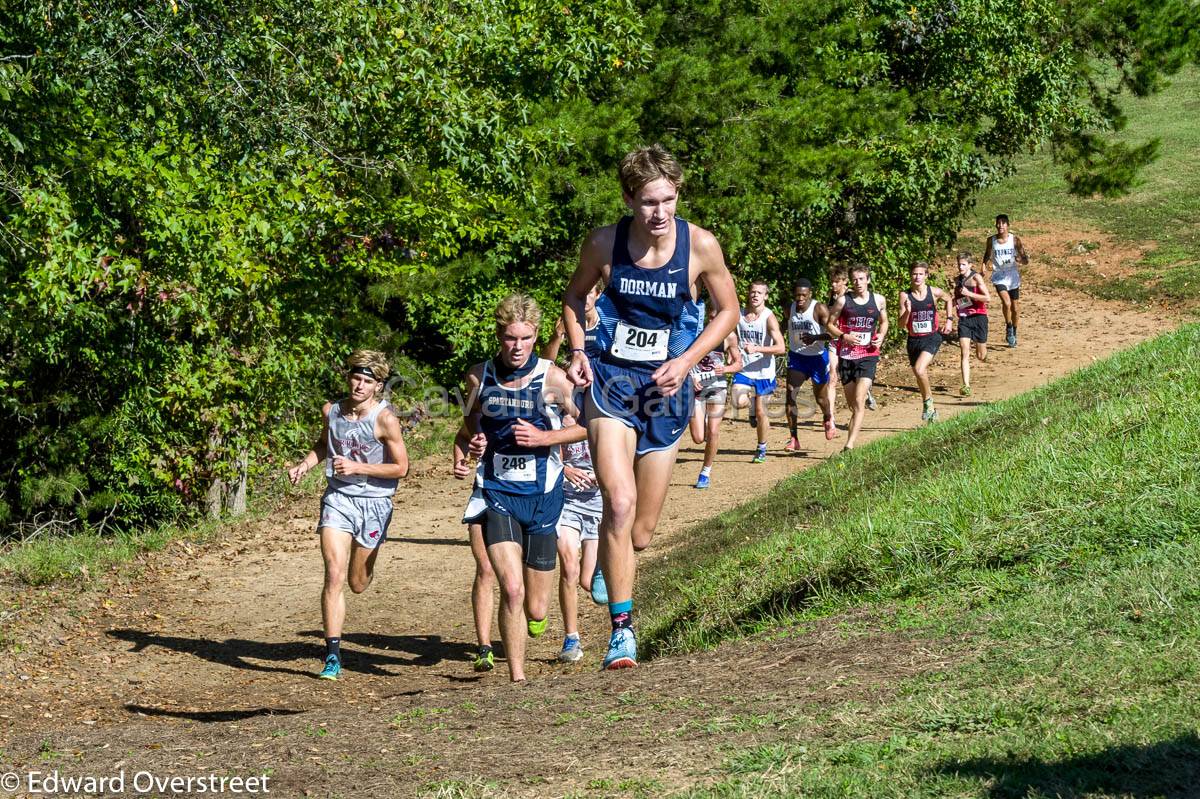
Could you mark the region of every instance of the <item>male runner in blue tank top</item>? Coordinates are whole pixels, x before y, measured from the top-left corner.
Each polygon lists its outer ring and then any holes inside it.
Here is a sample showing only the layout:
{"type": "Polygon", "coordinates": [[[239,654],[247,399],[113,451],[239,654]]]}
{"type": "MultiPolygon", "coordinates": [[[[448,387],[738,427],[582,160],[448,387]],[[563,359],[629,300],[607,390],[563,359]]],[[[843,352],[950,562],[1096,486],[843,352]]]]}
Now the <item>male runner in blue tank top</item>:
{"type": "Polygon", "coordinates": [[[324,565],[324,578],[321,601],[326,650],[321,679],[338,680],[341,673],[340,642],[345,615],[344,584],[348,582],[353,593],[362,593],[371,583],[380,545],[385,541],[392,514],[392,500],[398,479],[407,475],[409,463],[398,419],[380,395],[390,370],[383,353],[357,349],[347,361],[349,397],[323,406],[323,430],[308,455],[288,472],[291,483],[296,484],[316,465],[325,459],[327,488],[323,496],[318,531],[324,565]]]}
{"type": "Polygon", "coordinates": [[[561,369],[536,355],[536,341],[542,311],[530,297],[516,293],[503,299],[495,311],[499,355],[468,370],[464,421],[454,441],[454,476],[463,479],[475,473],[468,457],[476,430],[488,440],[482,456],[482,506],[473,521],[482,521],[486,549],[501,590],[500,625],[511,681],[525,680],[525,633],[536,638],[544,633],[557,556],[556,528],[563,506],[561,446],[587,437],[584,428],[574,423],[577,412],[571,399],[572,388],[561,369]]]}
{"type": "Polygon", "coordinates": [[[658,144],[628,153],[619,169],[623,199],[631,214],[615,224],[592,231],[584,242],[578,267],[565,291],[563,316],[571,349],[570,379],[578,386],[590,386],[586,401],[590,445],[604,504],[599,556],[608,587],[612,633],[604,663],[606,670],[636,666],[637,658],[632,622],[635,552],[649,545],[662,508],[681,437],[688,426],[694,397],[689,373],[704,355],[719,347],[739,320],[738,297],[718,243],[711,233],[676,217],[676,205],[683,174],[678,162],[658,144]],[[597,341],[601,356],[589,360],[585,352],[583,323],[586,294],[599,279],[607,286],[596,306],[600,319],[597,341]],[[697,284],[702,280],[718,312],[703,330],[697,284]]]}

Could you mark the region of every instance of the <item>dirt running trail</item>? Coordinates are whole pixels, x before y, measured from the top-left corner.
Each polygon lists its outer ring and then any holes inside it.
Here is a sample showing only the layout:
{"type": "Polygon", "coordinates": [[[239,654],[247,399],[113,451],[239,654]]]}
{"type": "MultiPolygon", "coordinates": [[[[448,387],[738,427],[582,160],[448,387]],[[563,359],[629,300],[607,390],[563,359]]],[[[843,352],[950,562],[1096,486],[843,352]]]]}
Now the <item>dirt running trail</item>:
{"type": "MultiPolygon", "coordinates": [[[[317,482],[286,496],[264,517],[235,523],[202,548],[178,544],[144,559],[139,577],[108,576],[104,589],[2,587],[7,640],[18,643],[0,657],[0,771],[52,761],[72,773],[104,773],[121,760],[128,769],[155,768],[179,774],[272,772],[280,795],[337,795],[341,787],[403,795],[445,778],[498,780],[506,792],[556,795],[598,785],[615,767],[602,753],[603,730],[585,729],[587,714],[630,714],[630,741],[619,756],[622,774],[667,788],[701,783],[711,764],[714,728],[725,746],[785,736],[788,718],[811,704],[884,693],[890,677],[943,667],[953,653],[923,651],[898,639],[881,648],[877,632],[865,644],[830,627],[782,645],[758,643],[723,646],[709,657],[659,660],[626,674],[597,674],[607,635],[606,614],[581,596],[584,661],[568,668],[554,662],[562,634],[556,614],[545,638],[530,644],[530,686],[509,687],[503,663],[491,675],[474,675],[467,661],[475,646],[468,592],[474,567],[459,520],[470,486],[451,477],[446,458],[418,464],[396,493],[396,516],[371,589],[348,599],[343,681],[330,683],[313,680],[322,648],[318,599],[323,574],[313,529],[318,507],[317,482]],[[721,728],[720,721],[758,713],[772,723],[721,728]]],[[[946,344],[934,364],[935,401],[942,418],[1040,385],[1177,324],[1179,314],[1098,300],[1060,286],[1083,258],[1137,258],[1094,234],[1022,232],[1036,262],[1025,272],[1020,347],[1005,348],[999,303],[990,306],[991,349],[987,363],[973,362],[973,397],[959,398],[957,345],[946,344]],[[1075,256],[1068,243],[1086,237],[1104,243],[1099,252],[1075,256]]],[[[694,523],[767,491],[780,478],[832,456],[845,438],[825,442],[816,417],[801,428],[802,454],[783,454],[787,433],[781,417],[772,429],[768,463],[751,465],[755,436],[746,421],[726,421],[711,490],[693,490],[702,452],[685,437],[655,544],[643,557],[657,558],[694,523]]],[[[875,391],[881,406],[866,419],[866,440],[919,425],[920,402],[902,350],[885,358],[875,391]]],[[[848,417],[839,397],[839,424],[848,417]]]]}

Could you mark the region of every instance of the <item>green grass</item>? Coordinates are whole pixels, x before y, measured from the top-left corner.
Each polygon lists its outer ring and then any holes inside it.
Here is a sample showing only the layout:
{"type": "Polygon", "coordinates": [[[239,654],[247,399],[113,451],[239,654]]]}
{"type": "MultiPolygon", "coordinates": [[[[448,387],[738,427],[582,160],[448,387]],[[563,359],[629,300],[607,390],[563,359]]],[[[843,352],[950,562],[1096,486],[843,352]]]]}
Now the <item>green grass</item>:
{"type": "Polygon", "coordinates": [[[651,651],[674,652],[710,645],[725,637],[761,629],[783,615],[815,607],[827,611],[864,598],[885,602],[966,585],[982,598],[1002,592],[1009,583],[993,581],[996,574],[1058,575],[1097,556],[1127,547],[1135,539],[1142,548],[1188,537],[1200,523],[1200,500],[1194,454],[1200,447],[1200,429],[1193,423],[1191,403],[1179,400],[1200,393],[1200,328],[1191,325],[1180,332],[1133,349],[1038,390],[929,427],[880,440],[783,481],[767,495],[700,525],[691,537],[704,545],[673,552],[668,565],[649,572],[642,591],[643,637],[651,651]]]}
{"type": "Polygon", "coordinates": [[[692,796],[1048,797],[1053,796],[1195,796],[1200,784],[1200,512],[1196,460],[1200,436],[1188,399],[1200,393],[1200,326],[1190,326],[1094,365],[1054,384],[937,425],[884,439],[787,479],[768,495],[692,531],[694,544],[645,572],[640,604],[643,643],[653,652],[686,652],[763,630],[785,631],[848,608],[877,608],[885,624],[938,647],[956,646],[958,665],[899,682],[895,696],[881,703],[845,703],[814,734],[790,724],[786,741],[728,752],[718,780],[692,792],[692,796]]]}
{"type": "Polygon", "coordinates": [[[109,534],[87,531],[65,536],[48,536],[10,545],[0,553],[0,576],[13,577],[26,584],[34,586],[46,585],[61,580],[77,580],[86,582],[97,578],[112,567],[129,563],[143,553],[161,550],[174,541],[202,542],[216,533],[220,524],[210,521],[187,526],[173,525],[109,534]]]}
{"type": "Polygon", "coordinates": [[[1158,246],[1141,264],[1135,280],[1126,280],[1132,286],[1149,284],[1152,295],[1180,299],[1200,297],[1200,169],[1200,124],[1200,70],[1191,67],[1174,77],[1168,89],[1151,97],[1125,101],[1128,125],[1118,136],[1133,145],[1157,138],[1160,142],[1159,158],[1141,172],[1138,183],[1127,196],[1113,199],[1072,197],[1047,149],[1018,160],[1015,174],[978,196],[974,212],[963,223],[963,240],[973,251],[982,245],[983,237],[992,232],[995,213],[1008,213],[1018,235],[1029,220],[1095,227],[1123,242],[1157,242],[1158,246]]]}

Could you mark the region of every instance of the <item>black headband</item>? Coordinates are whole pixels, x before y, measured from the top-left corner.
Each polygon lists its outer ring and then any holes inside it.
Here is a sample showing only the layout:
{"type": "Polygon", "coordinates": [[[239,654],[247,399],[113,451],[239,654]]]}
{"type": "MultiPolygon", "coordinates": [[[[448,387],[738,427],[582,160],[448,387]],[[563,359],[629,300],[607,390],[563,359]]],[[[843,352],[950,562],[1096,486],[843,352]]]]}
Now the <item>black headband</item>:
{"type": "Polygon", "coordinates": [[[366,376],[371,378],[377,380],[375,373],[369,368],[364,366],[354,366],[349,371],[350,376],[356,374],[366,376]]]}

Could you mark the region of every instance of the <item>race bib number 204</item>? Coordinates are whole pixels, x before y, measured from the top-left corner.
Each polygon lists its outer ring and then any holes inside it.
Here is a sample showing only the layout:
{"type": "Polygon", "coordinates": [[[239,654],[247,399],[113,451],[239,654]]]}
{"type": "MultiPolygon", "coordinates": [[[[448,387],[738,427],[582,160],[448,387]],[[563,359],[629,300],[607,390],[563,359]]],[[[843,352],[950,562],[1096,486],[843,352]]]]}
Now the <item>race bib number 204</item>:
{"type": "Polygon", "coordinates": [[[636,327],[619,321],[614,332],[613,342],[610,351],[612,355],[623,360],[638,362],[665,361],[668,355],[669,329],[652,330],[636,327]]]}

